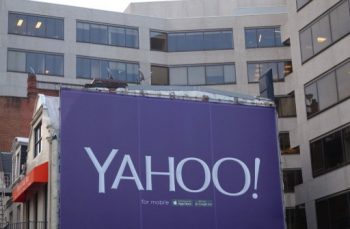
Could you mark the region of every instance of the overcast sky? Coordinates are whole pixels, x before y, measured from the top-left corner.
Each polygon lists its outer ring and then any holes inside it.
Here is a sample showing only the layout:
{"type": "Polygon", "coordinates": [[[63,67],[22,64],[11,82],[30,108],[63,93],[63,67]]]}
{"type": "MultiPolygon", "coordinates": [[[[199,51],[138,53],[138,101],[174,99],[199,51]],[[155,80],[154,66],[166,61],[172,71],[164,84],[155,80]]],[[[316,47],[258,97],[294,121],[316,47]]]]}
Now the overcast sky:
{"type": "Polygon", "coordinates": [[[34,1],[47,2],[61,4],[74,6],[78,6],[97,9],[107,10],[112,11],[123,12],[130,2],[140,2],[161,1],[165,1],[163,0],[32,0],[34,1]]]}

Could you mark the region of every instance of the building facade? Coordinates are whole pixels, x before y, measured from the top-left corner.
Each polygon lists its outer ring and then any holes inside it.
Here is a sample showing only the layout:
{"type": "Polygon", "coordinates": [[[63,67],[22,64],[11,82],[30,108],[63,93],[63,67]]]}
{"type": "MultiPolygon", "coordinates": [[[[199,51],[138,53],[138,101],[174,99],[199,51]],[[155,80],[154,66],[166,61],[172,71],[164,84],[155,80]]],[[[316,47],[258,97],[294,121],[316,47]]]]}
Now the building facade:
{"type": "MultiPolygon", "coordinates": [[[[350,21],[348,0],[311,0],[295,0],[289,1],[281,0],[253,1],[239,0],[192,0],[131,4],[124,13],[111,12],[21,0],[5,0],[0,2],[0,55],[5,58],[0,58],[0,97],[27,97],[27,73],[37,74],[37,88],[45,90],[56,90],[62,85],[69,87],[80,87],[94,79],[113,79],[141,85],[174,85],[203,87],[238,92],[255,96],[259,94],[258,78],[272,68],[277,109],[284,183],[286,215],[288,228],[330,228],[334,225],[349,226],[350,205],[349,200],[349,135],[350,111],[349,96],[350,86],[349,41],[350,21]],[[338,218],[330,214],[330,207],[344,199],[341,212],[337,212],[338,218]]],[[[41,221],[47,220],[36,213],[26,218],[41,221]]],[[[29,146],[35,142],[33,134],[37,130],[33,124],[29,146]]],[[[27,174],[36,167],[27,166],[27,174]]],[[[49,202],[38,201],[43,204],[49,207],[49,202]]],[[[28,206],[37,206],[34,202],[28,206]]]]}

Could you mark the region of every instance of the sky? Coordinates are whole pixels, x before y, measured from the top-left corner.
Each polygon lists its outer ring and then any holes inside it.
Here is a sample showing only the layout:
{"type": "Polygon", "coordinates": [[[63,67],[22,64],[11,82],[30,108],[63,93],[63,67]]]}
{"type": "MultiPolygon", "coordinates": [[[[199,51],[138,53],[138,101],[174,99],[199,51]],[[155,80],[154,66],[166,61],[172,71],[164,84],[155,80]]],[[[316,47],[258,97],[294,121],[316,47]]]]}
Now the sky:
{"type": "Polygon", "coordinates": [[[68,5],[73,6],[77,6],[89,8],[99,9],[112,11],[123,12],[130,2],[140,2],[161,1],[165,1],[163,0],[33,0],[31,1],[46,2],[68,5]]]}

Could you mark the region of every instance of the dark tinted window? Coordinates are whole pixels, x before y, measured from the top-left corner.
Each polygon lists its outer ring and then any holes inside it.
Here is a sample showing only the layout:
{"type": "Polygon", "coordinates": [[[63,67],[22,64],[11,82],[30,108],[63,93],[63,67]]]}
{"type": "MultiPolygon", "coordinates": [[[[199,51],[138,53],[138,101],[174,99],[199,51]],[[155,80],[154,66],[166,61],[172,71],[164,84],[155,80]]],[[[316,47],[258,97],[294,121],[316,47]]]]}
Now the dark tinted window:
{"type": "Polygon", "coordinates": [[[279,135],[279,140],[280,148],[282,152],[290,149],[290,139],[289,132],[280,132],[279,135]]]}
{"type": "Polygon", "coordinates": [[[151,50],[166,51],[167,51],[167,44],[168,46],[167,38],[167,34],[163,32],[159,32],[151,31],[150,33],[151,39],[150,37],[151,43],[151,50]]]}
{"type": "Polygon", "coordinates": [[[306,213],[305,209],[305,205],[299,205],[294,208],[287,208],[286,211],[286,221],[287,229],[307,229],[306,213]]]}
{"type": "Polygon", "coordinates": [[[295,97],[293,92],[291,95],[281,96],[276,96],[276,107],[278,114],[278,115],[280,118],[285,117],[296,117],[296,110],[295,97]]]}
{"type": "Polygon", "coordinates": [[[337,228],[335,229],[350,228],[350,205],[349,201],[350,199],[350,195],[348,191],[347,192],[334,196],[326,198],[316,201],[317,224],[319,229],[330,229],[337,228]]]}
{"type": "Polygon", "coordinates": [[[301,184],[303,181],[302,177],[302,173],[301,169],[286,169],[284,170],[283,171],[283,175],[284,191],[285,193],[294,192],[294,187],[299,184],[301,184]]]}
{"type": "Polygon", "coordinates": [[[64,37],[64,25],[63,19],[59,18],[32,15],[28,14],[14,13],[9,13],[8,28],[9,33],[14,34],[26,35],[31,36],[42,37],[46,38],[63,39],[64,37]]]}
{"type": "Polygon", "coordinates": [[[350,162],[349,151],[349,126],[344,128],[336,131],[310,143],[311,160],[313,173],[314,177],[322,174],[333,170],[341,166],[343,166],[350,162]]]}

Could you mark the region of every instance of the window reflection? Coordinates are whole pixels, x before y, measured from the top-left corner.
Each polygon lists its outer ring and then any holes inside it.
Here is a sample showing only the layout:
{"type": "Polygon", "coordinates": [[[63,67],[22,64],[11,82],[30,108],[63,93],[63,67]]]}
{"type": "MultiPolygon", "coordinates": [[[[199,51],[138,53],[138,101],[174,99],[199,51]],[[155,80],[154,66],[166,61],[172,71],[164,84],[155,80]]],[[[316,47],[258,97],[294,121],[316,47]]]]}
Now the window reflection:
{"type": "Polygon", "coordinates": [[[282,81],[283,81],[285,76],[291,73],[293,70],[291,61],[265,61],[263,62],[251,62],[247,64],[248,77],[248,81],[251,82],[258,82],[261,76],[265,74],[268,70],[272,70],[273,79],[275,82],[282,81]]]}
{"type": "Polygon", "coordinates": [[[283,46],[281,39],[280,28],[278,27],[267,27],[265,28],[245,28],[245,40],[246,48],[254,48],[273,47],[278,47],[283,46]]]}

